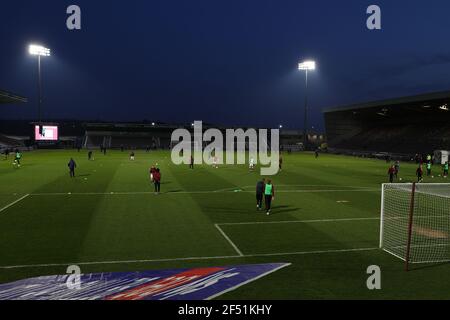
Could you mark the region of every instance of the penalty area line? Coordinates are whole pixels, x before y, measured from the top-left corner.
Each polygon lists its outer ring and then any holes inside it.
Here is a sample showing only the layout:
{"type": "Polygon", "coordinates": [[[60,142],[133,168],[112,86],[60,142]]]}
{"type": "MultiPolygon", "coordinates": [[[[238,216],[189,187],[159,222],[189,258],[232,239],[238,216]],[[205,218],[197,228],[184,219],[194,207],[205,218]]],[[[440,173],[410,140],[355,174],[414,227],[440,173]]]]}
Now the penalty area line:
{"type": "Polygon", "coordinates": [[[243,254],[230,238],[227,235],[218,224],[216,224],[214,225],[219,232],[225,239],[233,248],[238,254],[240,256],[244,256],[243,254]]]}
{"type": "Polygon", "coordinates": [[[75,265],[81,266],[86,265],[102,265],[125,264],[153,263],[164,262],[207,260],[235,259],[242,258],[274,257],[283,256],[287,256],[316,254],[324,254],[362,252],[380,250],[378,247],[369,247],[365,248],[336,249],[328,250],[304,251],[295,252],[277,253],[267,253],[239,255],[222,256],[200,257],[173,258],[163,259],[154,259],[132,260],[103,261],[91,262],[82,262],[62,263],[40,264],[18,265],[4,266],[0,266],[0,269],[13,269],[47,267],[57,267],[75,265]]]}
{"type": "Polygon", "coordinates": [[[29,196],[31,195],[29,194],[27,194],[25,195],[11,203],[0,209],[0,213],[1,213],[11,207],[23,200],[29,196]]]}

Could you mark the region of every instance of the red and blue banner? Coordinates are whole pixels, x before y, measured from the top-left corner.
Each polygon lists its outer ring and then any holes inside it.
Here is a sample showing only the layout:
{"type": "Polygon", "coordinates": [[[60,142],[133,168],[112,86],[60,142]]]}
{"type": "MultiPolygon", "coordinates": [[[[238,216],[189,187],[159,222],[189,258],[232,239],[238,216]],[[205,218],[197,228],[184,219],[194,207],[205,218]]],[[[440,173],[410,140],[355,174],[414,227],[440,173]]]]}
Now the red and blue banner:
{"type": "Polygon", "coordinates": [[[212,267],[156,271],[105,273],[84,274],[80,276],[80,288],[74,288],[68,284],[71,275],[47,276],[27,279],[0,285],[0,300],[203,300],[212,299],[265,276],[289,265],[288,263],[277,263],[273,264],[262,264],[221,267],[212,267]]]}

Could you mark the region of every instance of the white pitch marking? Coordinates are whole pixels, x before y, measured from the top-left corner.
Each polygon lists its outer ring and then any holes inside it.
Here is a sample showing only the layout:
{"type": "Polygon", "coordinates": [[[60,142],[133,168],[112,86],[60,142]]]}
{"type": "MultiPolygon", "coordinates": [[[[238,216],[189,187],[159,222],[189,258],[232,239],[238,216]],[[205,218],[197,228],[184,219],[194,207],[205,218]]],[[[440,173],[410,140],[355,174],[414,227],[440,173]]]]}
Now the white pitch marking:
{"type": "Polygon", "coordinates": [[[311,251],[293,252],[279,253],[257,254],[252,254],[246,255],[243,257],[265,257],[276,256],[297,255],[317,254],[336,253],[353,252],[370,251],[379,250],[379,248],[377,247],[366,247],[368,248],[364,248],[342,249],[323,250],[311,251]]]}
{"type": "Polygon", "coordinates": [[[143,263],[162,262],[200,260],[209,260],[241,258],[256,257],[268,257],[272,256],[295,255],[321,254],[334,253],[356,252],[380,250],[378,247],[370,247],[368,248],[338,249],[330,250],[310,251],[306,251],[282,253],[253,254],[245,255],[218,256],[206,257],[194,257],[180,258],[158,259],[130,260],[105,261],[91,262],[78,262],[64,263],[42,264],[19,265],[9,266],[0,266],[0,269],[13,269],[26,268],[49,267],[56,267],[72,265],[93,265],[116,264],[132,264],[143,263]]]}
{"type": "Polygon", "coordinates": [[[213,225],[216,227],[216,228],[227,241],[233,248],[238,254],[239,256],[243,256],[243,254],[230,238],[227,235],[220,227],[218,224],[213,225]]]}
{"type": "MultiPolygon", "coordinates": [[[[315,193],[338,192],[379,192],[378,189],[357,189],[353,190],[282,190],[276,191],[279,193],[315,193]]],[[[140,191],[138,192],[97,192],[75,193],[68,193],[74,195],[141,195],[152,194],[155,192],[147,191],[140,191]]],[[[185,191],[173,192],[169,191],[162,194],[166,195],[196,194],[235,193],[234,190],[226,191],[218,190],[220,191],[185,191]]],[[[67,193],[34,193],[29,196],[58,196],[67,195],[67,193]]],[[[254,193],[254,191],[241,191],[238,193],[254,193]]]]}
{"type": "Polygon", "coordinates": [[[254,278],[250,279],[235,286],[227,289],[221,292],[217,293],[212,296],[209,297],[205,300],[212,300],[224,294],[235,290],[249,283],[253,282],[262,278],[279,270],[283,268],[287,267],[291,265],[291,263],[285,263],[280,266],[274,269],[264,273],[254,278]]]}
{"type": "Polygon", "coordinates": [[[305,220],[300,220],[278,221],[269,221],[251,222],[247,222],[225,223],[218,223],[217,225],[221,226],[226,225],[251,225],[256,224],[254,225],[265,224],[277,224],[298,223],[312,223],[333,222],[358,221],[360,221],[380,220],[380,218],[379,217],[369,217],[365,218],[349,218],[327,219],[305,220]]]}
{"type": "Polygon", "coordinates": [[[27,194],[25,195],[11,203],[0,209],[0,213],[11,207],[19,202],[23,200],[29,196],[31,195],[29,194],[27,194]]]}

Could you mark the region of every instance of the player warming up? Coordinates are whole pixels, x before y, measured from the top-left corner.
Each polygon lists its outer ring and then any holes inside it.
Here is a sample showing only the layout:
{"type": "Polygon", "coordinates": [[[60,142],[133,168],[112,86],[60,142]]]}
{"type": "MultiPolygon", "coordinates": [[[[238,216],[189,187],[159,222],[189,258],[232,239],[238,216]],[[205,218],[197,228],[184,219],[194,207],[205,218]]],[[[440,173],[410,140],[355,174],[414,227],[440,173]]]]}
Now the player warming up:
{"type": "Polygon", "coordinates": [[[418,182],[422,182],[423,180],[423,169],[422,164],[420,165],[419,166],[416,171],[417,181],[418,182]]]}
{"type": "Polygon", "coordinates": [[[155,191],[155,195],[158,195],[160,193],[160,189],[161,177],[160,168],[156,169],[153,175],[153,179],[155,191]]]}
{"type": "Polygon", "coordinates": [[[256,189],[256,194],[257,210],[261,210],[262,208],[262,204],[264,195],[265,185],[265,179],[263,178],[262,180],[257,182],[256,189]]]}
{"type": "Polygon", "coordinates": [[[255,166],[255,162],[254,158],[250,158],[249,164],[249,168],[252,172],[253,171],[255,166]]]}
{"type": "Polygon", "coordinates": [[[21,166],[21,162],[22,154],[18,149],[16,149],[15,154],[15,161],[14,159],[13,165],[14,165],[19,168],[21,166]]]}
{"type": "Polygon", "coordinates": [[[8,148],[7,147],[4,151],[4,160],[8,160],[9,152],[10,152],[8,148]]]}
{"type": "Polygon", "coordinates": [[[427,172],[427,176],[431,176],[432,174],[432,164],[430,160],[429,162],[427,162],[426,166],[427,172]]]}
{"type": "Polygon", "coordinates": [[[271,180],[268,180],[267,184],[265,186],[265,190],[264,194],[265,198],[265,204],[266,214],[269,215],[270,215],[271,208],[271,204],[274,199],[275,196],[274,187],[271,180]]]}
{"type": "Polygon", "coordinates": [[[154,175],[156,171],[156,167],[153,165],[152,165],[149,171],[150,175],[150,179],[153,184],[154,181],[154,175]]]}
{"type": "Polygon", "coordinates": [[[448,160],[443,166],[443,177],[446,178],[448,177],[449,169],[449,165],[448,160]]]}
{"type": "Polygon", "coordinates": [[[395,178],[398,179],[398,176],[400,168],[400,162],[397,160],[394,165],[395,173],[395,178]]]}
{"type": "Polygon", "coordinates": [[[73,158],[71,158],[68,164],[69,169],[70,173],[70,177],[73,178],[75,178],[75,173],[76,163],[73,158]]]}
{"type": "Polygon", "coordinates": [[[389,167],[388,172],[389,178],[389,182],[392,183],[394,182],[394,177],[396,173],[396,170],[394,165],[393,165],[389,167]]]}

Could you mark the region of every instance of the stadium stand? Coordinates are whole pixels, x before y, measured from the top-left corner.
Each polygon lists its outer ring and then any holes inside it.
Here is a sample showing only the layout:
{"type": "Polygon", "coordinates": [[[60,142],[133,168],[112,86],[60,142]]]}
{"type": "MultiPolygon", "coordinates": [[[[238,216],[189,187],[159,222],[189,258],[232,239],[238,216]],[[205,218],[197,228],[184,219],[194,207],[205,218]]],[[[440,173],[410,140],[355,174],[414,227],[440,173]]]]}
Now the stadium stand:
{"type": "MultiPolygon", "coordinates": [[[[303,136],[304,134],[302,130],[292,130],[282,129],[280,132],[280,150],[287,150],[295,152],[304,150],[303,141],[304,141],[303,136]]],[[[326,141],[326,136],[322,133],[318,132],[314,130],[310,130],[308,133],[308,148],[312,150],[318,147],[323,146],[326,141]]]]}
{"type": "Polygon", "coordinates": [[[119,149],[117,148],[132,149],[167,149],[170,147],[171,133],[179,126],[174,126],[163,124],[127,123],[87,123],[85,125],[86,129],[84,146],[87,148],[98,148],[102,146],[108,148],[119,149]]]}
{"type": "MultiPolygon", "coordinates": [[[[24,140],[19,137],[10,136],[0,133],[0,150],[8,148],[21,148],[25,147],[24,140]]],[[[0,91],[0,104],[7,104],[26,103],[27,99],[23,97],[1,90],[0,91]]],[[[0,127],[3,131],[5,128],[4,124],[0,122],[0,127]]]]}
{"type": "Polygon", "coordinates": [[[363,155],[397,154],[410,157],[415,154],[422,154],[429,153],[435,150],[450,150],[450,91],[373,102],[329,109],[324,111],[325,121],[329,150],[338,153],[349,153],[363,155]]]}
{"type": "MultiPolygon", "coordinates": [[[[188,129],[193,134],[191,124],[174,125],[159,123],[127,123],[95,122],[87,122],[67,120],[54,120],[44,123],[48,125],[59,126],[59,139],[55,142],[43,142],[35,145],[39,148],[77,148],[100,149],[100,148],[133,150],[138,149],[168,149],[172,148],[171,136],[173,131],[178,128],[188,129]]],[[[27,120],[0,120],[0,143],[11,147],[18,146],[35,146],[34,134],[34,127],[38,123],[27,120]]],[[[303,151],[303,132],[299,130],[280,130],[280,145],[282,151],[303,151]]],[[[325,135],[311,130],[308,134],[309,144],[316,147],[322,145],[325,140],[325,135]]],[[[208,124],[203,124],[204,131],[210,128],[219,128],[224,134],[227,128],[208,124]]]]}

